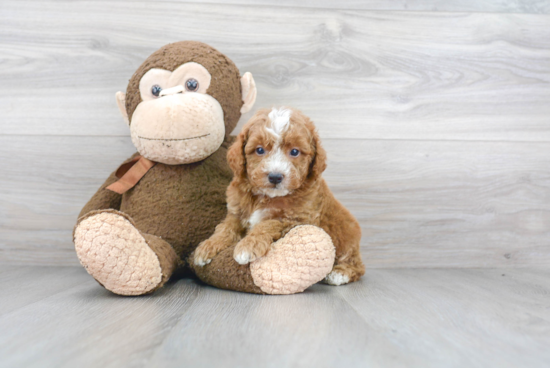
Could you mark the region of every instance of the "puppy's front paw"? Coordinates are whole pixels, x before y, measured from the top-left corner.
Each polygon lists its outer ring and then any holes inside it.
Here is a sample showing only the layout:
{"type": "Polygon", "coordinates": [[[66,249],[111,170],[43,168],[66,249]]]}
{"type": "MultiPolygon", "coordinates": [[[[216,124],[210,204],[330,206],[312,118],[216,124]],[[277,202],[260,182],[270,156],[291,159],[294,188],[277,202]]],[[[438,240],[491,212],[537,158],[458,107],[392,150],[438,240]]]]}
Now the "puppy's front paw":
{"type": "Polygon", "coordinates": [[[239,253],[234,252],[234,258],[236,262],[242,265],[248,264],[249,263],[255,259],[255,258],[250,252],[246,251],[242,251],[239,253]]]}
{"type": "Polygon", "coordinates": [[[211,262],[213,257],[216,255],[215,248],[209,239],[202,242],[196,249],[194,255],[194,264],[202,267],[211,262]]]}
{"type": "Polygon", "coordinates": [[[268,251],[271,244],[270,242],[264,240],[249,236],[241,240],[236,246],[234,252],[234,258],[236,262],[242,265],[248,264],[253,261],[266,255],[268,251]]]}

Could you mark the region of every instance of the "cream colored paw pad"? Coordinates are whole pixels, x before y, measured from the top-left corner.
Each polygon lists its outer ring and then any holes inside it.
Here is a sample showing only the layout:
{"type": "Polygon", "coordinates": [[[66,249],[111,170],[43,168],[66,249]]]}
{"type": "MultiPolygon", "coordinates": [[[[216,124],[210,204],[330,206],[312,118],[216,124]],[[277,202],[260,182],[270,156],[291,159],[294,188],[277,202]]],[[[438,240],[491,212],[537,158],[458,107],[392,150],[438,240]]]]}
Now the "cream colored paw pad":
{"type": "Polygon", "coordinates": [[[117,294],[124,295],[139,295],[144,294],[156,288],[162,280],[162,271],[158,257],[148,245],[143,237],[130,221],[120,215],[110,212],[103,212],[84,219],[80,222],[75,230],[74,241],[77,254],[81,263],[92,276],[107,289],[117,294]]]}
{"type": "Polygon", "coordinates": [[[275,242],[267,255],[251,263],[250,268],[254,283],[264,292],[270,294],[291,294],[301,292],[310,286],[324,279],[333,267],[335,255],[335,248],[329,235],[317,226],[303,225],[294,228],[283,238],[275,242]]]}

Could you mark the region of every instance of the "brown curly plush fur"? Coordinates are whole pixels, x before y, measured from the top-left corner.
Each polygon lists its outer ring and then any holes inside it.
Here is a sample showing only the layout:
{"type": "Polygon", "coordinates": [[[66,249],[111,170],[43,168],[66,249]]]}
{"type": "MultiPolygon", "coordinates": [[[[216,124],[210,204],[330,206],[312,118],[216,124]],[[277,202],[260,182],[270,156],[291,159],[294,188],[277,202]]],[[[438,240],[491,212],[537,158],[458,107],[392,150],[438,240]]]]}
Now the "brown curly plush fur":
{"type": "Polygon", "coordinates": [[[219,150],[205,160],[196,163],[183,165],[167,165],[158,163],[150,169],[134,188],[121,195],[104,188],[118,180],[113,172],[102,186],[84,207],[80,213],[79,218],[94,210],[107,209],[116,209],[129,216],[141,232],[161,237],[173,247],[179,257],[183,260],[197,247],[200,242],[210,236],[219,222],[225,217],[226,212],[225,191],[232,178],[232,173],[226,162],[227,142],[219,150]]]}
{"type": "Polygon", "coordinates": [[[239,71],[231,60],[215,49],[203,43],[191,41],[183,41],[167,45],[152,54],[138,69],[131,78],[127,88],[126,99],[126,109],[131,122],[132,114],[141,101],[139,82],[142,76],[152,68],[160,68],[172,71],[183,64],[192,61],[198,63],[207,68],[212,77],[207,93],[218,101],[223,108],[226,138],[220,148],[207,158],[191,164],[171,165],[156,163],[139,181],[135,186],[123,194],[119,194],[105,188],[118,180],[114,171],[81,211],[75,230],[82,221],[103,210],[108,212],[113,210],[125,218],[136,228],[159,259],[162,269],[162,285],[169,276],[164,271],[173,269],[172,264],[182,267],[186,259],[199,243],[210,236],[217,225],[226,215],[225,191],[232,178],[232,173],[226,160],[227,150],[233,138],[228,135],[235,127],[240,117],[240,110],[243,105],[239,71]],[[178,257],[166,256],[173,253],[158,249],[172,247],[178,257]]]}
{"type": "Polygon", "coordinates": [[[240,109],[243,104],[239,70],[231,60],[211,46],[196,41],[181,41],[164,46],[149,56],[133,75],[128,84],[126,96],[126,108],[130,119],[141,98],[139,91],[139,81],[146,72],[153,68],[160,68],[172,71],[183,64],[192,61],[199,63],[208,69],[212,77],[207,93],[216,99],[223,108],[225,124],[226,140],[216,152],[204,160],[195,163],[182,165],[167,165],[159,163],[149,170],[134,188],[121,195],[104,188],[118,180],[114,172],[84,207],[79,216],[80,217],[92,210],[107,209],[117,209],[130,216],[142,232],[161,237],[172,245],[180,258],[185,259],[201,241],[209,237],[226,214],[225,193],[227,186],[232,178],[232,173],[226,161],[227,148],[232,140],[229,134],[235,127],[240,117],[240,109]]]}

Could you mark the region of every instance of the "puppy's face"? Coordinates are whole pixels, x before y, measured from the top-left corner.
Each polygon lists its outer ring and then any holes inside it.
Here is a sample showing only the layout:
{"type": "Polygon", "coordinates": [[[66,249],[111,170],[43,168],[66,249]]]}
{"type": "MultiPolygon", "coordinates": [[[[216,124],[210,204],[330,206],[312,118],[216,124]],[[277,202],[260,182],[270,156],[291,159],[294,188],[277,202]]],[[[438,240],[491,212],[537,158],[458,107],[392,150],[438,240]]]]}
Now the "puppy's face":
{"type": "Polygon", "coordinates": [[[230,164],[235,174],[244,176],[252,188],[253,194],[274,197],[284,196],[291,193],[300,187],[308,180],[316,178],[325,169],[325,154],[320,145],[319,139],[312,122],[299,111],[282,108],[274,108],[270,110],[260,110],[246,125],[228,154],[230,164]]]}

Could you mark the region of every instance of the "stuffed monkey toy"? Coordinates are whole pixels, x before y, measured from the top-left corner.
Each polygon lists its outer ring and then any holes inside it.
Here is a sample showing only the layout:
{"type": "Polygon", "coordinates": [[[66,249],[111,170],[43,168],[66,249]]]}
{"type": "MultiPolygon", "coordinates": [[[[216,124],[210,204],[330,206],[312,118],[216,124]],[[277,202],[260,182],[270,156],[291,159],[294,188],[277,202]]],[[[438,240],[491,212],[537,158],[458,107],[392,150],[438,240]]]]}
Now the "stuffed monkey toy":
{"type": "Polygon", "coordinates": [[[177,269],[189,268],[204,282],[217,287],[239,291],[263,294],[289,294],[299,292],[324,278],[331,269],[334,262],[334,248],[330,238],[322,229],[312,226],[301,226],[277,241],[267,256],[245,265],[239,265],[228,252],[218,255],[205,267],[193,267],[192,252],[204,240],[209,238],[226,214],[226,191],[233,175],[226,158],[231,139],[230,135],[241,115],[251,109],[256,99],[256,89],[252,74],[246,73],[241,77],[235,64],[227,57],[212,47],[199,42],[183,41],[164,46],[147,58],[130,79],[126,93],[118,92],[115,97],[121,113],[129,127],[132,141],[138,151],[111,174],[81,211],[73,233],[73,239],[79,260],[93,278],[111,292],[121,295],[140,295],[150,293],[163,286],[177,269]]]}

